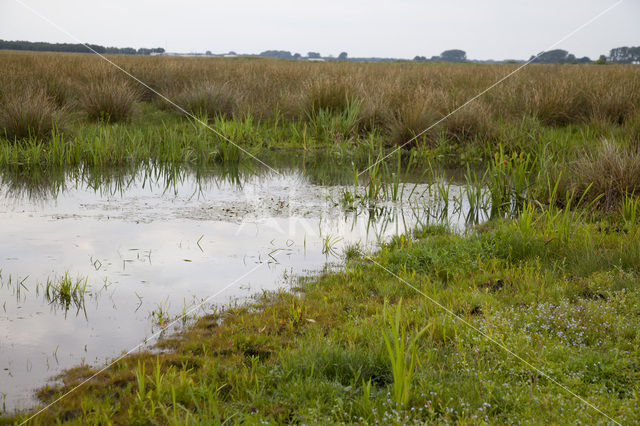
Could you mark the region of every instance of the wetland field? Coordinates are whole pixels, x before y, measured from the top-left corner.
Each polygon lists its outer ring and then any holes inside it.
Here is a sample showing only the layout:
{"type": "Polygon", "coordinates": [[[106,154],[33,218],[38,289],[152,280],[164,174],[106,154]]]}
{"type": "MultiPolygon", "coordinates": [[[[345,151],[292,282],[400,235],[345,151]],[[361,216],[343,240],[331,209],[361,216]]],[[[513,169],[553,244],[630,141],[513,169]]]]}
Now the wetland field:
{"type": "Polygon", "coordinates": [[[528,65],[492,90],[447,118],[448,114],[520,65],[516,64],[311,62],[249,58],[144,57],[107,55],[122,71],[93,54],[0,52],[0,424],[160,424],[289,423],[632,424],[640,421],[640,67],[636,65],[528,65]]]}

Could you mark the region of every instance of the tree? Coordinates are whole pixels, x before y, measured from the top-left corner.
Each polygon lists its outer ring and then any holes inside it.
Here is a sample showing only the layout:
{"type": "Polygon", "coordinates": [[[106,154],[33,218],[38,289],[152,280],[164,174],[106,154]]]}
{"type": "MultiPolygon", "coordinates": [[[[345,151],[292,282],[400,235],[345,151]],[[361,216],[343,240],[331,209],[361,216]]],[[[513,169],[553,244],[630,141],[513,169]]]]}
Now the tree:
{"type": "Polygon", "coordinates": [[[415,56],[413,60],[416,61],[427,61],[427,58],[424,56],[415,56]]]}
{"type": "Polygon", "coordinates": [[[441,53],[440,58],[440,60],[444,61],[453,62],[461,62],[466,60],[467,59],[465,51],[457,49],[453,49],[451,50],[447,50],[441,53]]]}
{"type": "Polygon", "coordinates": [[[628,47],[623,47],[613,48],[610,52],[609,59],[611,62],[624,63],[640,63],[640,46],[634,47],[628,47]]]}
{"type": "Polygon", "coordinates": [[[602,65],[607,63],[607,57],[604,55],[600,55],[599,59],[594,62],[595,64],[602,65]]]}
{"type": "Polygon", "coordinates": [[[320,53],[316,52],[308,52],[307,55],[308,58],[320,59],[321,57],[320,53]]]}
{"type": "Polygon", "coordinates": [[[100,45],[90,44],[53,43],[39,42],[17,41],[10,41],[0,40],[0,49],[13,50],[39,51],[60,52],[69,52],[92,53],[94,52],[102,54],[107,53],[130,54],[148,55],[152,53],[164,53],[164,48],[152,48],[154,49],[142,48],[138,49],[130,48],[105,47],[100,45]]]}
{"type": "Polygon", "coordinates": [[[296,53],[293,55],[293,59],[299,59],[301,58],[301,54],[300,53],[296,53]]]}
{"type": "Polygon", "coordinates": [[[539,63],[571,63],[576,61],[575,55],[569,53],[568,51],[560,49],[556,49],[550,51],[542,52],[536,57],[532,57],[532,62],[539,63]]]}
{"type": "Polygon", "coordinates": [[[268,50],[260,53],[259,56],[267,57],[271,57],[285,59],[292,59],[293,57],[291,53],[292,52],[287,51],[277,50],[268,50]]]}
{"type": "Polygon", "coordinates": [[[341,52],[338,56],[337,60],[347,60],[348,55],[347,52],[341,52]]]}

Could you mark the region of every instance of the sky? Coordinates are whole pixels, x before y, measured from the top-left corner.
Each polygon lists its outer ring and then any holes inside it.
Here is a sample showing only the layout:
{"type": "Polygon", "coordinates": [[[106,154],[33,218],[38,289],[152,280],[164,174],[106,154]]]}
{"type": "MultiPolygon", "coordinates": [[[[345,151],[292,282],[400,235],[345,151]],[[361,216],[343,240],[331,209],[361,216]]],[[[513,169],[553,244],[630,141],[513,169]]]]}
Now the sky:
{"type": "MultiPolygon", "coordinates": [[[[336,56],[344,50],[352,57],[379,57],[412,58],[417,55],[429,57],[454,48],[465,50],[469,59],[526,59],[552,45],[618,0],[483,0],[326,0],[320,1],[290,0],[171,0],[0,0],[0,39],[75,43],[79,41],[115,47],[162,47],[171,52],[224,52],[254,53],[274,49],[305,53],[312,51],[336,56]],[[24,3],[71,35],[65,33],[29,10],[24,3]]],[[[579,57],[588,56],[594,59],[614,47],[640,45],[640,0],[625,0],[611,11],[555,47],[567,50],[579,57]]]]}

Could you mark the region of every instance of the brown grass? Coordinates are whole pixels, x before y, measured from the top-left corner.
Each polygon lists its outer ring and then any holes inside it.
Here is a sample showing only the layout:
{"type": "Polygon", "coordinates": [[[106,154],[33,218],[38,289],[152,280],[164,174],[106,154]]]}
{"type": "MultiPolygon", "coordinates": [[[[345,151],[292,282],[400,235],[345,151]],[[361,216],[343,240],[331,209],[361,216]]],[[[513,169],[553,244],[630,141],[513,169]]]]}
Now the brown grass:
{"type": "MultiPolygon", "coordinates": [[[[514,69],[518,65],[462,64],[398,62],[392,63],[357,63],[342,61],[319,63],[265,59],[241,59],[119,56],[114,54],[111,59],[170,98],[183,101],[188,109],[201,108],[208,114],[241,115],[250,114],[262,120],[274,120],[282,117],[301,119],[318,110],[344,111],[349,100],[361,101],[359,126],[361,131],[375,130],[396,143],[402,143],[440,117],[472,97],[514,69]]],[[[519,122],[525,117],[531,117],[548,126],[563,126],[601,120],[608,123],[623,124],[632,119],[640,107],[640,67],[620,65],[598,66],[532,64],[443,123],[437,130],[459,142],[492,139],[495,131],[490,124],[498,119],[519,122]]],[[[91,118],[115,121],[131,117],[135,100],[161,102],[148,90],[111,68],[95,55],[18,52],[0,52],[0,93],[21,90],[26,85],[42,88],[60,105],[84,109],[91,118]],[[116,83],[107,85],[99,82],[113,79],[116,83]]]]}
{"type": "Polygon", "coordinates": [[[340,113],[344,111],[348,108],[348,104],[356,97],[353,94],[353,87],[343,79],[339,78],[321,78],[323,79],[310,81],[304,86],[304,106],[305,112],[309,115],[313,115],[322,110],[327,110],[333,113],[340,113]]]}
{"type": "Polygon", "coordinates": [[[116,78],[107,78],[89,84],[85,89],[80,101],[82,108],[90,119],[109,123],[127,121],[131,119],[135,111],[135,103],[139,95],[137,91],[132,88],[130,83],[116,78]]]}
{"type": "Polygon", "coordinates": [[[11,141],[26,139],[46,140],[50,138],[55,130],[61,131],[64,126],[66,117],[63,110],[57,106],[55,101],[42,89],[27,88],[20,94],[12,93],[3,97],[0,103],[0,133],[11,141]]]}
{"type": "Polygon", "coordinates": [[[200,116],[205,116],[212,120],[219,116],[226,118],[231,118],[237,110],[237,93],[227,84],[220,84],[209,82],[202,82],[193,85],[185,89],[175,97],[175,102],[191,113],[200,116]]]}
{"type": "Polygon", "coordinates": [[[588,198],[592,199],[598,196],[602,196],[602,203],[608,208],[618,205],[624,196],[634,193],[640,193],[640,151],[631,147],[624,147],[604,139],[601,145],[591,152],[587,151],[582,158],[575,163],[571,169],[568,177],[570,189],[578,196],[582,195],[591,184],[588,194],[588,198]]]}

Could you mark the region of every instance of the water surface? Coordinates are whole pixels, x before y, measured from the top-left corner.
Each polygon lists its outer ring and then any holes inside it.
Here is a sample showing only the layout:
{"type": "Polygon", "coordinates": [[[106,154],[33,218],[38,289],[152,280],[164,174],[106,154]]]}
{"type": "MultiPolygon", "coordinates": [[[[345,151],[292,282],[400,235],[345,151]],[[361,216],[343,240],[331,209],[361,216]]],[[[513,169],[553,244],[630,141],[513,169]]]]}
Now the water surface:
{"type": "MultiPolygon", "coordinates": [[[[83,363],[103,365],[105,360],[133,347],[161,328],[168,318],[176,318],[215,293],[211,303],[198,307],[197,314],[209,312],[212,304],[219,305],[245,298],[260,291],[286,287],[294,277],[317,272],[328,265],[340,265],[344,246],[355,243],[372,250],[380,241],[442,217],[458,227],[464,222],[464,202],[456,213],[449,208],[436,214],[428,208],[436,203],[426,184],[416,185],[411,202],[383,202],[368,206],[357,205],[345,206],[341,201],[346,185],[316,185],[303,173],[293,168],[277,173],[167,173],[151,167],[111,180],[97,181],[79,172],[35,188],[6,178],[0,187],[0,406],[5,411],[33,406],[35,390],[64,369],[83,363]],[[82,304],[65,305],[46,297],[46,280],[54,281],[65,275],[88,283],[82,304]],[[248,276],[226,288],[244,274],[248,276]]],[[[462,198],[461,187],[452,185],[447,196],[453,202],[462,198]]]]}

